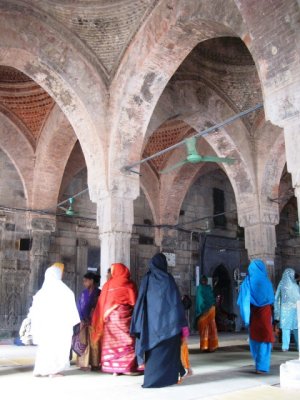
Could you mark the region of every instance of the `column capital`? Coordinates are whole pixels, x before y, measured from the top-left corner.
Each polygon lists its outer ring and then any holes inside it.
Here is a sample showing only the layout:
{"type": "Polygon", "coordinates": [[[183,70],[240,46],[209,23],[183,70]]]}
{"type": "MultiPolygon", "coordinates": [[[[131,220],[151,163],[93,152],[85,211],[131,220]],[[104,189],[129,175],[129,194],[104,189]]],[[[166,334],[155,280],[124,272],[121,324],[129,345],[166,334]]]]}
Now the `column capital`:
{"type": "Polygon", "coordinates": [[[111,179],[108,190],[103,190],[99,192],[96,201],[98,203],[110,197],[117,197],[129,199],[134,200],[139,196],[140,192],[140,182],[139,175],[125,171],[126,172],[119,172],[119,174],[111,179]]]}
{"type": "Polygon", "coordinates": [[[112,232],[118,232],[131,233],[134,220],[133,199],[122,197],[110,196],[104,198],[99,201],[97,208],[97,223],[99,227],[99,233],[102,234],[112,232]]]}
{"type": "Polygon", "coordinates": [[[288,85],[284,84],[280,89],[273,87],[266,87],[264,95],[264,106],[265,110],[266,120],[270,120],[273,124],[277,125],[283,128],[288,124],[292,123],[296,120],[300,118],[300,80],[298,75],[298,79],[291,81],[288,85]]]}
{"type": "Polygon", "coordinates": [[[276,226],[279,222],[279,209],[277,204],[269,202],[271,204],[262,205],[259,207],[252,206],[246,207],[239,209],[238,213],[238,217],[239,225],[244,228],[257,225],[259,224],[272,225],[276,226]]]}
{"type": "Polygon", "coordinates": [[[259,204],[258,200],[256,203],[251,203],[247,206],[240,209],[238,214],[240,226],[244,227],[245,231],[245,246],[248,252],[249,259],[259,258],[265,261],[271,278],[273,281],[275,275],[274,264],[276,244],[276,232],[275,228],[279,221],[279,211],[278,204],[269,202],[259,204]]]}

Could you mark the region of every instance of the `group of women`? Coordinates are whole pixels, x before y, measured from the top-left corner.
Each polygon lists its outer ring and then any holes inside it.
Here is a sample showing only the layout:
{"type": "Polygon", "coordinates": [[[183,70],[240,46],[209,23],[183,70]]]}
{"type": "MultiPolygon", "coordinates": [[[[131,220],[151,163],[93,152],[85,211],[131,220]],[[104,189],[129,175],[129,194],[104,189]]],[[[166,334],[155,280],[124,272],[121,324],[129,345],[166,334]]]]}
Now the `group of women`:
{"type": "Polygon", "coordinates": [[[162,387],[177,383],[186,372],[181,362],[181,345],[187,331],[187,322],[178,289],[173,277],[167,272],[167,264],[166,257],[160,252],[150,260],[149,270],[142,280],[139,292],[130,277],[129,269],[124,264],[113,264],[110,271],[110,276],[103,288],[96,305],[93,301],[87,302],[81,300],[88,297],[88,290],[92,298],[95,290],[93,284],[83,292],[78,302],[78,306],[81,317],[81,331],[86,332],[86,320],[87,322],[89,339],[84,341],[86,348],[84,352],[78,359],[78,365],[85,369],[89,366],[95,367],[94,360],[98,360],[98,364],[103,372],[117,374],[137,374],[144,371],[144,382],[143,387],[162,387]],[[88,321],[85,315],[85,305],[89,303],[88,316],[88,321]]]}
{"type": "Polygon", "coordinates": [[[178,288],[172,275],[167,272],[167,260],[163,253],[159,253],[149,262],[149,270],[142,280],[139,292],[131,279],[129,269],[121,263],[111,265],[110,274],[100,294],[97,277],[89,272],[84,277],[84,290],[81,294],[76,305],[73,292],[62,282],[63,264],[55,264],[46,271],[44,284],[34,298],[29,316],[32,320],[33,329],[32,334],[38,347],[34,372],[34,376],[61,376],[61,372],[69,365],[70,343],[78,355],[77,364],[83,370],[93,369],[115,374],[136,374],[144,371],[144,388],[169,386],[178,383],[188,370],[182,366],[181,355],[184,362],[188,362],[186,339],[188,335],[187,321],[178,288]]]}
{"type": "MultiPolygon", "coordinates": [[[[131,279],[129,269],[123,264],[113,264],[101,292],[98,288],[99,282],[97,276],[88,272],[84,277],[84,290],[81,294],[76,305],[73,292],[62,282],[63,265],[58,263],[47,269],[44,283],[40,291],[34,297],[29,316],[32,326],[32,335],[38,347],[34,372],[35,376],[59,376],[69,363],[70,342],[78,355],[77,364],[83,370],[91,369],[116,374],[136,374],[144,372],[144,388],[161,387],[177,384],[188,373],[189,363],[186,339],[189,333],[187,320],[181,297],[173,276],[167,272],[167,259],[161,252],[150,260],[148,273],[142,279],[139,292],[131,279]]],[[[298,338],[296,302],[300,299],[299,288],[295,279],[295,271],[291,269],[286,270],[275,295],[264,264],[261,260],[253,260],[250,264],[247,276],[241,286],[238,302],[245,325],[249,327],[250,347],[255,363],[257,373],[269,372],[272,346],[274,339],[272,324],[272,305],[275,304],[275,319],[279,320],[283,335],[283,350],[288,350],[291,332],[298,338]]],[[[197,290],[196,303],[196,321],[200,336],[200,348],[204,351],[214,351],[218,345],[218,340],[215,319],[215,301],[211,287],[207,283],[207,278],[203,277],[197,290]]]]}

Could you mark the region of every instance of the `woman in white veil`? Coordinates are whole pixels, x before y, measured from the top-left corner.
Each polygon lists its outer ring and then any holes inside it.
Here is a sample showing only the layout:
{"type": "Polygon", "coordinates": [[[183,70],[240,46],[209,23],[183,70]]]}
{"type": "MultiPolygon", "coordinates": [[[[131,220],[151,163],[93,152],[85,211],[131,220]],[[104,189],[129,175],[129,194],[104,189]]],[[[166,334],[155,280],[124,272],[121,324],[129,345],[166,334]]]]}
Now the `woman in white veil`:
{"type": "Polygon", "coordinates": [[[69,367],[69,359],[73,330],[73,326],[80,322],[75,300],[74,293],[62,282],[63,264],[57,263],[46,270],[44,283],[42,287],[33,298],[33,303],[29,313],[34,344],[38,345],[34,370],[34,376],[60,376],[62,371],[69,367]]]}

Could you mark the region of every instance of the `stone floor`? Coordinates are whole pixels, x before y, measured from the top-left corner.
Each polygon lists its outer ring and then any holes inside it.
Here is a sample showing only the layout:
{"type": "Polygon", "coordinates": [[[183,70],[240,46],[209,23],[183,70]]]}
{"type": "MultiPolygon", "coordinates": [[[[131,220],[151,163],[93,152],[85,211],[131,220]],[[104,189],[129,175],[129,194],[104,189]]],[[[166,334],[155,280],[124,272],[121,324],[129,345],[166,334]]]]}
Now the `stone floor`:
{"type": "Polygon", "coordinates": [[[271,373],[266,376],[258,376],[254,374],[251,358],[248,349],[246,335],[221,335],[220,340],[221,348],[213,354],[200,354],[198,347],[198,337],[190,337],[190,354],[194,375],[186,380],[183,384],[161,389],[141,389],[143,377],[130,377],[124,376],[114,377],[110,375],[88,372],[84,373],[71,366],[65,377],[53,379],[43,378],[33,378],[32,370],[35,348],[31,347],[19,347],[6,344],[0,345],[0,377],[1,399],[48,400],[80,400],[84,399],[135,400],[163,400],[167,399],[176,400],[187,400],[206,399],[221,400],[250,399],[267,400],[286,399],[291,400],[300,398],[299,394],[291,391],[284,391],[279,388],[279,365],[289,359],[297,358],[297,352],[282,353],[278,348],[273,351],[271,373]]]}

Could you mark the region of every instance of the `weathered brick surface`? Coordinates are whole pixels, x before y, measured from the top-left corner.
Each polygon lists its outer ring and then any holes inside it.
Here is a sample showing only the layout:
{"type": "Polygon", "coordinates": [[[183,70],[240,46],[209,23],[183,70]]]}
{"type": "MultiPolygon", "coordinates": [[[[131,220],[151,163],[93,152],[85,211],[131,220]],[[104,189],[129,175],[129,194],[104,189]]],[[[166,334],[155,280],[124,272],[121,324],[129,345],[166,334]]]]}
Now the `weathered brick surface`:
{"type": "MultiPolygon", "coordinates": [[[[237,213],[227,217],[227,230],[213,230],[230,242],[236,234],[239,224],[245,228],[245,245],[250,256],[268,257],[276,260],[275,279],[279,276],[281,266],[288,262],[297,267],[297,239],[290,238],[286,218],[288,210],[294,225],[297,218],[295,193],[300,203],[299,113],[300,109],[299,68],[299,7],[297,1],[191,0],[150,0],[86,2],[82,1],[28,2],[2,0],[0,5],[0,124],[1,202],[12,206],[46,209],[88,186],[90,190],[75,201],[75,208],[85,219],[68,219],[62,216],[4,213],[0,218],[0,278],[6,293],[13,289],[16,294],[1,311],[9,331],[16,327],[25,311],[20,304],[25,295],[25,287],[12,286],[8,271],[20,271],[31,292],[35,288],[47,264],[60,259],[66,263],[66,281],[77,293],[92,250],[101,251],[103,275],[113,260],[130,264],[134,279],[138,281],[147,269],[147,261],[160,249],[176,253],[177,263],[172,269],[182,292],[190,292],[192,268],[197,264],[198,243],[189,233],[167,228],[153,228],[150,224],[176,224],[212,213],[211,189],[217,186],[225,191],[226,209],[237,208],[237,213]],[[156,152],[261,101],[266,108],[198,141],[198,150],[201,154],[235,158],[233,166],[208,164],[186,166],[161,177],[158,171],[185,158],[185,147],[180,148],[140,168],[141,176],[122,171],[124,165],[156,152]],[[32,250],[26,254],[15,249],[16,240],[31,233],[34,241],[32,250]],[[293,182],[282,174],[286,162],[293,182]],[[284,197],[288,199],[278,204],[270,200],[284,197]],[[276,255],[275,226],[278,222],[276,255]]],[[[197,230],[197,222],[188,226],[197,230]]]]}

